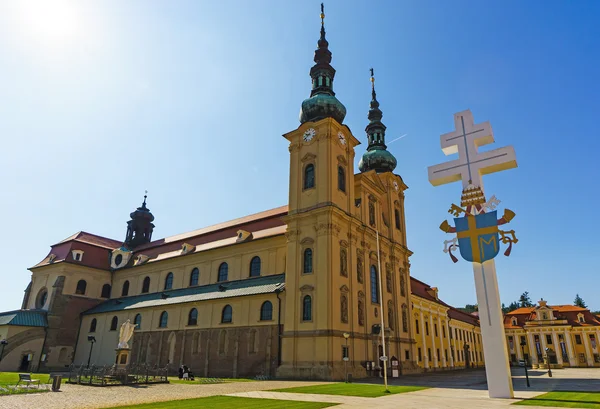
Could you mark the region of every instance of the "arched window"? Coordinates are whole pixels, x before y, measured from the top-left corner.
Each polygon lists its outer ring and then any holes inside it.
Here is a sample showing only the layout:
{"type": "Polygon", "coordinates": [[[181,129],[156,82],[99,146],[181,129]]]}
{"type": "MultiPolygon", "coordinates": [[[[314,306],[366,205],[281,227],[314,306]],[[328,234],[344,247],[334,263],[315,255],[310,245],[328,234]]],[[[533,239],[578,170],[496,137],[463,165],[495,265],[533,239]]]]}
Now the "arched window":
{"type": "Polygon", "coordinates": [[[116,331],[117,329],[118,324],[118,320],[117,316],[114,316],[111,321],[110,330],[111,331],[116,331]]]}
{"type": "Polygon", "coordinates": [[[302,316],[302,320],[305,321],[311,321],[312,319],[312,301],[311,296],[307,295],[303,297],[302,316]]]}
{"type": "Polygon", "coordinates": [[[307,164],[304,170],[304,179],[303,188],[306,189],[314,188],[315,184],[315,169],[313,164],[307,164]]]}
{"type": "Polygon", "coordinates": [[[142,319],[141,314],[138,313],[135,317],[134,320],[134,324],[136,325],[135,330],[139,330],[141,329],[141,325],[142,319]]]}
{"type": "Polygon", "coordinates": [[[223,309],[222,312],[222,316],[221,323],[231,323],[232,321],[232,308],[230,305],[226,305],[223,309]]]}
{"type": "Polygon", "coordinates": [[[159,328],[167,328],[168,324],[168,313],[165,311],[163,311],[160,316],[159,328]]]}
{"type": "Polygon", "coordinates": [[[186,325],[197,325],[198,316],[198,312],[196,308],[192,308],[189,313],[188,316],[188,324],[186,325]]]}
{"type": "Polygon", "coordinates": [[[219,282],[223,281],[227,281],[228,277],[228,264],[225,262],[224,262],[219,266],[218,273],[218,280],[219,282]]]}
{"type": "Polygon", "coordinates": [[[260,320],[263,321],[267,321],[272,320],[272,304],[270,301],[266,301],[262,304],[260,312],[260,320]]]}
{"type": "Polygon", "coordinates": [[[340,300],[341,316],[341,322],[344,323],[348,323],[348,299],[346,295],[342,295],[340,300]]]}
{"type": "Polygon", "coordinates": [[[92,333],[96,332],[97,321],[94,317],[91,322],[90,325],[89,332],[92,333]]]}
{"type": "Polygon", "coordinates": [[[127,279],[124,283],[123,283],[121,296],[128,296],[130,283],[129,282],[127,279]]]}
{"type": "Polygon", "coordinates": [[[338,189],[343,192],[346,192],[346,182],[345,171],[343,167],[342,166],[338,166],[338,189]]]}
{"type": "Polygon", "coordinates": [[[395,218],[395,225],[396,229],[400,230],[401,229],[400,224],[400,213],[398,209],[396,209],[394,210],[395,218]]]}
{"type": "Polygon", "coordinates": [[[101,298],[110,298],[111,292],[111,287],[109,284],[105,284],[102,288],[101,294],[101,298]]]}
{"type": "Polygon", "coordinates": [[[76,294],[81,295],[85,295],[87,284],[85,280],[79,280],[76,287],[76,294]]]}
{"type": "Polygon", "coordinates": [[[250,263],[250,277],[255,277],[260,276],[261,270],[261,261],[260,257],[256,256],[254,257],[253,257],[250,263]]]}
{"type": "Polygon", "coordinates": [[[168,290],[172,289],[173,285],[173,277],[174,277],[172,272],[169,272],[166,277],[165,279],[164,290],[168,290]]]}
{"type": "Polygon", "coordinates": [[[48,296],[48,292],[46,288],[42,288],[39,292],[37,297],[36,306],[37,309],[42,309],[45,305],[47,301],[48,296]]]}
{"type": "Polygon", "coordinates": [[[191,272],[189,286],[197,286],[199,281],[199,269],[195,267],[191,272]]]}
{"type": "Polygon", "coordinates": [[[372,302],[377,303],[379,302],[378,291],[378,278],[377,269],[373,264],[370,269],[371,300],[372,302]]]}
{"type": "Polygon", "coordinates": [[[142,292],[143,293],[147,293],[149,292],[150,282],[150,277],[145,277],[143,281],[142,292]]]}
{"type": "Polygon", "coordinates": [[[304,250],[303,265],[303,272],[304,274],[308,274],[313,272],[313,256],[312,249],[308,248],[304,250]]]}

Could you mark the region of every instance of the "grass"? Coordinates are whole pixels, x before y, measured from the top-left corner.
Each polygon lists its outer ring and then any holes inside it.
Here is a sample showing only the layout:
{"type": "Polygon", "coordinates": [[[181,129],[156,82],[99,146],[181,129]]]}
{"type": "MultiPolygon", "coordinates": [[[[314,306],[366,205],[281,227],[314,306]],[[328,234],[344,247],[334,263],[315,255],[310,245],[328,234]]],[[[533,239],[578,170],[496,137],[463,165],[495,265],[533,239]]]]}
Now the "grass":
{"type": "Polygon", "coordinates": [[[246,382],[250,382],[255,381],[254,379],[242,378],[205,378],[195,377],[194,381],[186,380],[179,379],[178,377],[168,377],[169,382],[173,384],[178,384],[193,385],[204,384],[227,383],[246,382]]]}
{"type": "Polygon", "coordinates": [[[558,407],[571,408],[600,409],[600,392],[560,392],[556,391],[543,394],[533,398],[514,403],[514,405],[533,406],[558,407]]]}
{"type": "Polygon", "coordinates": [[[120,409],[193,409],[200,408],[223,409],[273,409],[277,408],[296,409],[318,409],[325,408],[337,405],[338,404],[315,402],[307,402],[254,398],[250,398],[223,396],[214,396],[210,397],[162,402],[129,406],[114,407],[120,409]]]}
{"type": "MultiPolygon", "coordinates": [[[[19,394],[32,393],[47,392],[43,387],[37,388],[36,387],[12,389],[7,387],[14,387],[17,383],[19,379],[18,372],[4,372],[0,374],[0,392],[0,396],[6,395],[19,394]],[[7,389],[7,392],[1,389],[7,389]]],[[[49,374],[32,374],[32,380],[40,380],[41,385],[46,384],[49,378],[49,374]]]]}
{"type": "MultiPolygon", "coordinates": [[[[297,387],[272,390],[279,392],[316,394],[337,395],[367,397],[379,397],[387,395],[383,385],[369,384],[345,383],[337,383],[331,384],[312,386],[297,387]]],[[[404,393],[428,389],[427,387],[413,386],[389,386],[388,388],[391,394],[395,394],[404,393]]]]}

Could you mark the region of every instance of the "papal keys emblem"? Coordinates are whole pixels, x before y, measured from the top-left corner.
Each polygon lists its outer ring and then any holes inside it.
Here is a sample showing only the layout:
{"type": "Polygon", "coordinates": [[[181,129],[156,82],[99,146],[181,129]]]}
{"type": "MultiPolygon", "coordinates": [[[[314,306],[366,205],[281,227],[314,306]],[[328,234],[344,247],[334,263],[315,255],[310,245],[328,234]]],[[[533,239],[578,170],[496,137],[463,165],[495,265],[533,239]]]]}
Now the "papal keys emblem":
{"type": "Polygon", "coordinates": [[[502,231],[497,227],[508,223],[514,218],[515,212],[505,208],[502,218],[498,219],[495,207],[501,202],[494,196],[487,202],[480,187],[469,184],[462,192],[461,207],[452,204],[448,212],[454,215],[455,227],[450,226],[447,220],[440,225],[441,230],[447,233],[456,233],[456,237],[451,240],[444,241],[444,252],[449,254],[455,264],[458,260],[451,252],[458,248],[463,259],[470,262],[483,263],[496,257],[500,250],[500,243],[509,244],[504,256],[510,256],[512,244],[518,242],[514,230],[502,231]]]}

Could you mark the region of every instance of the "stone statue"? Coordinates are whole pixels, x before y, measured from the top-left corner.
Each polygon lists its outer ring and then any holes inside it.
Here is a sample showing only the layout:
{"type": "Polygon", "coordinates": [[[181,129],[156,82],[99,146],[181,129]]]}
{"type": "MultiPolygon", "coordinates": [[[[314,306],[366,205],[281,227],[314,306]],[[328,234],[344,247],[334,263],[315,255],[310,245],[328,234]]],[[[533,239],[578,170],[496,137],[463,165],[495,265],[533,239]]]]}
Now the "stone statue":
{"type": "Polygon", "coordinates": [[[117,347],[120,349],[129,349],[128,341],[132,338],[134,330],[136,326],[135,324],[131,324],[129,319],[122,324],[119,335],[119,342],[117,347]]]}

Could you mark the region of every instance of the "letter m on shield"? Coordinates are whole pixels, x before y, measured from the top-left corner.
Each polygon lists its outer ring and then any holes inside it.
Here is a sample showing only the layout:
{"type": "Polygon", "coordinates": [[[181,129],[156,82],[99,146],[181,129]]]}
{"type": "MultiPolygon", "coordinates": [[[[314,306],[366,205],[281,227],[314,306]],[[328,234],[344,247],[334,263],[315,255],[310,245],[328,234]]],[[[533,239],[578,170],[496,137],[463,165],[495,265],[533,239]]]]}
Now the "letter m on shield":
{"type": "Polygon", "coordinates": [[[494,258],[499,253],[499,242],[497,222],[497,211],[481,214],[474,216],[467,216],[454,219],[459,241],[459,249],[462,257],[467,261],[481,263],[494,258]]]}

